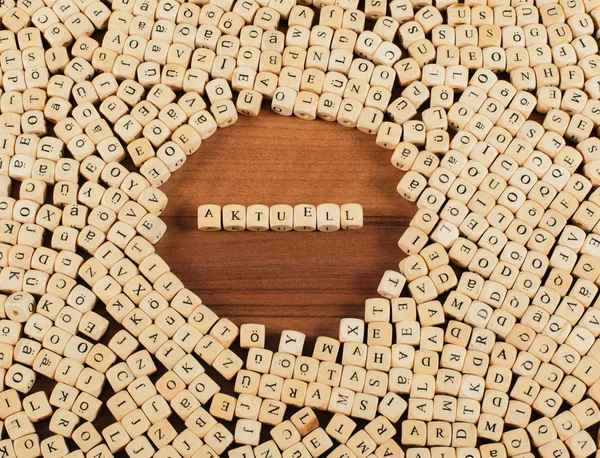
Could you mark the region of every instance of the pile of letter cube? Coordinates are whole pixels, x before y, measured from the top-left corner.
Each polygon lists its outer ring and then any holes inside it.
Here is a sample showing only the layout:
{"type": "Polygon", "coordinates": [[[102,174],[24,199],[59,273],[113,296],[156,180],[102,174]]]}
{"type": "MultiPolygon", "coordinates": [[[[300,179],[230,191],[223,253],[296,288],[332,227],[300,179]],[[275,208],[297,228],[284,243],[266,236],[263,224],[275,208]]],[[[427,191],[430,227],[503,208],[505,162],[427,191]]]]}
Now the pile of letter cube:
{"type": "MultiPolygon", "coordinates": [[[[599,0],[192,0],[0,0],[0,458],[217,458],[565,458],[585,458],[597,453],[600,416],[600,137],[599,0]],[[362,316],[341,319],[338,336],[321,336],[309,344],[303,334],[289,329],[267,346],[265,326],[249,323],[239,326],[217,314],[179,280],[159,254],[167,196],[160,188],[210,136],[238,121],[238,116],[258,116],[262,106],[282,115],[337,123],[372,135],[399,171],[398,194],[417,205],[416,215],[399,238],[399,269],[385,271],[362,316]]],[[[236,206],[202,219],[204,228],[238,230],[258,230],[332,231],[362,227],[362,208],[356,204],[236,206]]]]}

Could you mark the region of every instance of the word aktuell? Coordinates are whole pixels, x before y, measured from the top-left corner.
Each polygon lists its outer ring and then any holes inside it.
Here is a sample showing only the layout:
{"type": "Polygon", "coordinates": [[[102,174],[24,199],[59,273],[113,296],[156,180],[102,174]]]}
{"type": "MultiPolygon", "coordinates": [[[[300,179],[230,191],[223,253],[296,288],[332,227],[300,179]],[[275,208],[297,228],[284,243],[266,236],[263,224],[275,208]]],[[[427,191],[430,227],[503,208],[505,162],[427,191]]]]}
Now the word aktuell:
{"type": "Polygon", "coordinates": [[[270,230],[282,232],[289,231],[312,231],[331,232],[343,229],[360,229],[363,225],[363,210],[361,204],[351,203],[341,205],[326,203],[317,206],[306,204],[299,204],[294,207],[284,204],[269,206],[261,204],[256,204],[246,207],[242,205],[233,204],[222,206],[211,204],[201,205],[198,209],[198,229],[204,231],[218,231],[222,229],[229,231],[265,231],[270,230]]]}

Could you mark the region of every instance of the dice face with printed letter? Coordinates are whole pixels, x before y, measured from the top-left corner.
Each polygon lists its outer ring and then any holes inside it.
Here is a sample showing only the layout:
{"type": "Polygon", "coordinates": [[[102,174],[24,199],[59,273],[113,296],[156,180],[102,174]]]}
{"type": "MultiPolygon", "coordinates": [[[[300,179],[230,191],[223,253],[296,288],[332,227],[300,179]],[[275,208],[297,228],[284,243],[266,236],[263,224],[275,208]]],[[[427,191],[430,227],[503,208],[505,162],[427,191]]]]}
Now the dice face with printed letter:
{"type": "Polygon", "coordinates": [[[270,220],[270,226],[272,230],[280,232],[284,232],[291,231],[293,227],[293,208],[289,205],[280,204],[271,206],[269,210],[270,220]]]}
{"type": "Polygon", "coordinates": [[[231,205],[225,205],[222,209],[222,217],[223,229],[227,231],[242,231],[246,229],[246,208],[241,205],[229,204],[231,205]]]}
{"type": "Polygon", "coordinates": [[[199,206],[198,211],[198,229],[204,231],[217,231],[221,230],[222,226],[221,217],[221,206],[208,204],[199,206]]]}
{"type": "Polygon", "coordinates": [[[294,207],[294,231],[312,231],[316,230],[317,224],[317,216],[316,207],[312,205],[306,204],[299,204],[294,207]]]}
{"type": "Polygon", "coordinates": [[[341,225],[340,219],[341,217],[340,211],[340,206],[335,204],[322,204],[317,207],[317,227],[319,231],[326,232],[330,232],[339,230],[341,225]]]}
{"type": "Polygon", "coordinates": [[[341,207],[341,229],[358,229],[362,228],[363,224],[363,210],[361,204],[351,203],[349,204],[343,204],[341,207]]]}

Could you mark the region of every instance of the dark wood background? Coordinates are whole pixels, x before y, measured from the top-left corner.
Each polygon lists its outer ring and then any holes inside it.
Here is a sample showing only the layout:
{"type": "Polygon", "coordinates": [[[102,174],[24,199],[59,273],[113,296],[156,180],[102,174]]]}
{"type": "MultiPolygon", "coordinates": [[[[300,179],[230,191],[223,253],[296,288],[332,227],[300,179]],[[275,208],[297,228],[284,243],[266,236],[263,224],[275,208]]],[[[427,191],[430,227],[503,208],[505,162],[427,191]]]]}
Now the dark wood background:
{"type": "Polygon", "coordinates": [[[376,145],[374,136],[321,120],[310,121],[279,116],[264,107],[257,118],[242,117],[231,127],[219,130],[200,147],[161,189],[168,195],[169,203],[163,217],[168,226],[166,234],[156,248],[183,282],[220,316],[229,318],[239,325],[249,322],[266,324],[268,347],[276,347],[281,329],[292,329],[305,332],[310,343],[319,335],[337,337],[339,319],[345,317],[362,317],[365,298],[376,297],[376,288],[385,269],[397,269],[403,254],[396,244],[415,211],[415,206],[400,197],[394,189],[403,174],[390,163],[391,152],[376,145]],[[224,232],[202,232],[197,229],[197,206],[204,204],[291,204],[308,203],[316,205],[325,202],[342,203],[357,202],[364,207],[364,227],[359,230],[330,233],[224,232]]]}

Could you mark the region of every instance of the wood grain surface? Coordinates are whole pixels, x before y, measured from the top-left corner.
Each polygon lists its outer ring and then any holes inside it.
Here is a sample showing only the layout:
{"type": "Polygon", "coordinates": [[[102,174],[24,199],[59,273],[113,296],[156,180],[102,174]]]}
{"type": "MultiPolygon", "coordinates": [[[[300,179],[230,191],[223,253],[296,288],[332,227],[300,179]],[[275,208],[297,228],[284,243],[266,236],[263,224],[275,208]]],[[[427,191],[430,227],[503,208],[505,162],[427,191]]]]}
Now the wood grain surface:
{"type": "Polygon", "coordinates": [[[239,325],[247,322],[264,323],[267,328],[269,346],[275,346],[282,329],[300,330],[312,338],[322,335],[337,337],[339,319],[345,317],[362,317],[365,299],[376,296],[376,288],[385,269],[397,269],[402,253],[396,244],[415,211],[415,206],[400,197],[394,189],[403,174],[390,163],[391,151],[378,147],[373,136],[333,123],[282,117],[265,108],[257,118],[242,118],[232,127],[218,130],[162,188],[170,200],[163,217],[168,226],[167,232],[156,248],[183,282],[220,316],[228,317],[239,325]],[[208,233],[197,230],[197,206],[204,204],[291,204],[308,203],[316,205],[325,202],[342,203],[358,202],[364,207],[364,227],[359,230],[330,233],[224,232],[208,233]]]}

